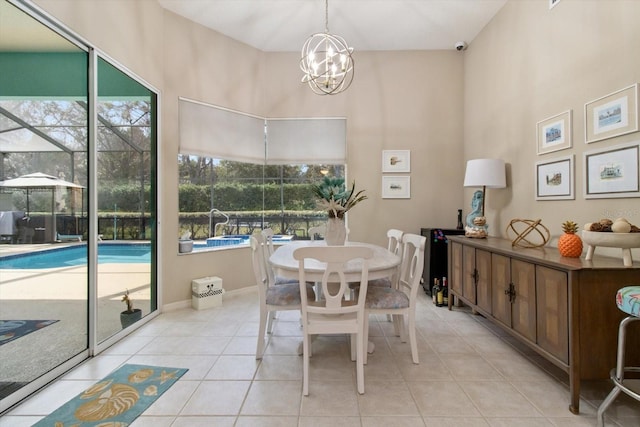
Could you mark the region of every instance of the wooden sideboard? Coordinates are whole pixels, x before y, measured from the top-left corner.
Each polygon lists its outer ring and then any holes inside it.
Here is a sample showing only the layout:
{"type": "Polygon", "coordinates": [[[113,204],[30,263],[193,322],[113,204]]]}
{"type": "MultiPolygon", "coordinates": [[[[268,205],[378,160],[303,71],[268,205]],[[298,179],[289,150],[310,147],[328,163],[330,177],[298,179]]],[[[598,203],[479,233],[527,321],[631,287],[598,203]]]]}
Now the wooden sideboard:
{"type": "MultiPolygon", "coordinates": [[[[560,256],[556,248],[514,248],[509,240],[497,238],[476,239],[459,236],[449,236],[449,309],[455,304],[463,303],[500,326],[569,374],[570,411],[579,414],[580,381],[584,379],[606,379],[616,364],[617,336],[619,323],[626,316],[616,307],[615,296],[618,289],[629,284],[640,284],[640,262],[635,262],[629,267],[624,267],[621,258],[596,256],[590,261],[580,258],[567,258],[560,256]]],[[[640,325],[632,325],[627,332],[626,366],[640,366],[640,325]]]]}

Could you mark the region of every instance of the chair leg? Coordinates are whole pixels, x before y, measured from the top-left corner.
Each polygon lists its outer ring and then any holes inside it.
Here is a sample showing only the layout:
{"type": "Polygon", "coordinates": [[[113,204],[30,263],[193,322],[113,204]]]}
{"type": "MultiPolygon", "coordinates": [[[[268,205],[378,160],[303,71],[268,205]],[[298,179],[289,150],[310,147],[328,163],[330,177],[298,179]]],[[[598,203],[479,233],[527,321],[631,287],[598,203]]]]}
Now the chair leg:
{"type": "Polygon", "coordinates": [[[394,315],[395,321],[396,326],[399,332],[400,340],[403,343],[407,341],[406,331],[405,324],[405,319],[404,315],[394,315]]]}
{"type": "Polygon", "coordinates": [[[260,313],[260,318],[258,336],[257,340],[256,355],[256,359],[262,359],[264,351],[265,343],[265,335],[266,331],[267,317],[271,313],[261,308],[260,313]]]}
{"type": "Polygon", "coordinates": [[[351,361],[356,361],[357,359],[357,345],[356,340],[360,337],[355,334],[350,334],[350,345],[351,361]]]}
{"type": "MultiPolygon", "coordinates": [[[[369,328],[369,314],[365,312],[363,320],[363,337],[362,335],[363,341],[363,345],[367,345],[368,348],[369,328]]],[[[366,364],[368,363],[368,351],[365,351],[363,357],[363,363],[366,364]]],[[[357,360],[357,356],[356,354],[356,358],[357,360]]]]}
{"type": "Polygon", "coordinates": [[[413,364],[419,364],[419,358],[417,346],[417,342],[415,320],[415,310],[410,310],[409,313],[408,325],[409,331],[409,337],[411,349],[413,364]]]}
{"type": "MultiPolygon", "coordinates": [[[[614,382],[614,387],[598,408],[597,413],[597,427],[604,427],[604,413],[611,404],[616,398],[622,390],[618,385],[615,380],[620,383],[624,381],[625,365],[626,331],[627,326],[632,322],[640,320],[640,318],[632,316],[629,316],[622,320],[619,327],[618,336],[617,362],[614,374],[612,369],[611,377],[614,382]]],[[[630,369],[626,369],[635,371],[636,369],[632,368],[630,369]]]]}
{"type": "Polygon", "coordinates": [[[389,314],[386,316],[390,316],[392,320],[393,323],[395,336],[401,336],[401,332],[398,318],[400,317],[397,315],[389,315],[389,314]]]}
{"type": "Polygon", "coordinates": [[[274,320],[276,317],[276,311],[269,311],[268,313],[267,332],[268,334],[272,334],[274,320]]]}
{"type": "Polygon", "coordinates": [[[309,393],[309,349],[310,351],[309,335],[304,332],[303,339],[303,395],[308,397],[309,393]]]}
{"type": "Polygon", "coordinates": [[[364,379],[364,360],[366,352],[365,347],[365,343],[363,337],[364,333],[358,333],[355,340],[357,349],[356,352],[356,370],[357,388],[359,394],[364,394],[365,390],[364,379]]]}

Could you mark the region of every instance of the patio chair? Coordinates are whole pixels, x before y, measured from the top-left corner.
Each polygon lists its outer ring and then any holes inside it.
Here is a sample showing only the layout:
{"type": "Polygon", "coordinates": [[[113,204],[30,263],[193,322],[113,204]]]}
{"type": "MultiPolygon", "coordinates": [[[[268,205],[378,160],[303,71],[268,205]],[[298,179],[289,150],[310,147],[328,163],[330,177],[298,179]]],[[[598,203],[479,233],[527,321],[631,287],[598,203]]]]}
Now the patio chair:
{"type": "Polygon", "coordinates": [[[61,242],[65,242],[74,241],[81,242],[82,240],[82,235],[69,235],[57,233],[57,236],[56,241],[61,242]]]}

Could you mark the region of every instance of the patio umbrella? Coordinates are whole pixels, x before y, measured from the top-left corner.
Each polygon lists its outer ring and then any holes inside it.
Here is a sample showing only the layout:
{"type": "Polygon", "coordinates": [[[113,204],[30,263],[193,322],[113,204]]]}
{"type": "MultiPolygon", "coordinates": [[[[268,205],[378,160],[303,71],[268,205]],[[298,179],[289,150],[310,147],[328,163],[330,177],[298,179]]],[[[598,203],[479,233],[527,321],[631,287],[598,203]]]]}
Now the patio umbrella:
{"type": "Polygon", "coordinates": [[[29,196],[30,190],[52,190],[52,205],[53,227],[53,233],[52,238],[55,239],[57,234],[55,216],[55,194],[57,188],[78,188],[83,189],[84,187],[78,184],[60,179],[56,177],[38,172],[30,174],[24,175],[17,178],[0,181],[0,187],[5,188],[13,188],[24,189],[26,190],[27,204],[27,216],[30,212],[29,205],[29,196]]]}

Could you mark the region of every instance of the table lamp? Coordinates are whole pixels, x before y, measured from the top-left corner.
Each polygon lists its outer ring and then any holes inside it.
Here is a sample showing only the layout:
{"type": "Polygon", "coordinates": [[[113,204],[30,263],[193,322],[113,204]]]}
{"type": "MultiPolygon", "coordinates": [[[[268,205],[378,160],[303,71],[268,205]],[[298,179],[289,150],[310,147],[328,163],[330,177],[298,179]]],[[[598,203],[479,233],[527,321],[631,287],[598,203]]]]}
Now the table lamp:
{"type": "Polygon", "coordinates": [[[465,235],[469,237],[484,238],[487,236],[487,231],[486,220],[484,216],[485,198],[486,188],[506,188],[506,183],[505,164],[503,160],[497,159],[474,159],[467,162],[465,177],[464,182],[464,187],[482,187],[482,191],[476,191],[472,199],[472,211],[466,217],[465,235]]]}

